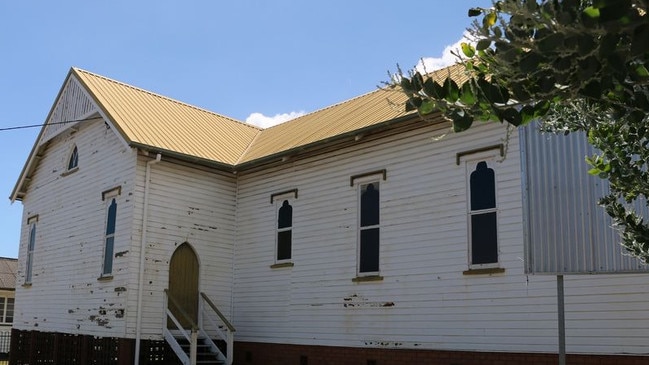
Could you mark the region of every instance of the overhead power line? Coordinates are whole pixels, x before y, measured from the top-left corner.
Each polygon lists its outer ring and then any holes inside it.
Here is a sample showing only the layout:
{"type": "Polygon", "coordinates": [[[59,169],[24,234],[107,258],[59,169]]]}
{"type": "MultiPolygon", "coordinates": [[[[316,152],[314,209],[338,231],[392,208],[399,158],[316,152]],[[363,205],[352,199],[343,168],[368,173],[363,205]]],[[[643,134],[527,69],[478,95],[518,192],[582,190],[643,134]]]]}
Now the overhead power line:
{"type": "Polygon", "coordinates": [[[53,122],[40,124],[26,125],[20,126],[6,127],[0,128],[0,132],[1,132],[24,129],[43,127],[47,125],[56,125],[73,123],[103,119],[100,117],[96,117],[92,118],[82,119],[63,121],[59,122],[53,122]]]}

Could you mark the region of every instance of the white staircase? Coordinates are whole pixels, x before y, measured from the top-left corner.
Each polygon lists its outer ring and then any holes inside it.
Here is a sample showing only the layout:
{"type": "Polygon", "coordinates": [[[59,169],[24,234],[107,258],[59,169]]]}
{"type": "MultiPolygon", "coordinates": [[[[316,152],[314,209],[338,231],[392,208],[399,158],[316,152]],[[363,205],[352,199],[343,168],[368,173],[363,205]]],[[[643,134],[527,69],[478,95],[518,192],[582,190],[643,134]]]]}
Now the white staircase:
{"type": "Polygon", "coordinates": [[[198,323],[194,323],[178,304],[174,298],[165,290],[167,301],[172,302],[185,322],[191,324],[190,328],[184,328],[170,310],[166,307],[166,319],[170,320],[173,326],[167,325],[163,330],[165,339],[183,364],[184,365],[195,365],[199,364],[210,365],[231,365],[233,360],[233,340],[235,329],[212,302],[207,295],[201,292],[199,300],[199,318],[198,323]]]}

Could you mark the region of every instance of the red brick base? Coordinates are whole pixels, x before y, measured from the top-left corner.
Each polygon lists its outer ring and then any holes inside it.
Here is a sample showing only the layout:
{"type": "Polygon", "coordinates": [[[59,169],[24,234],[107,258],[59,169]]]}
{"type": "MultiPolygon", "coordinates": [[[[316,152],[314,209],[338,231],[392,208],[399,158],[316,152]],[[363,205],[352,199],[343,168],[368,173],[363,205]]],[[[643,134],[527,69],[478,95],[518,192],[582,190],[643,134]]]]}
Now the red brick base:
{"type": "MultiPolygon", "coordinates": [[[[558,365],[558,355],[552,354],[504,353],[492,352],[445,351],[425,350],[388,349],[317,346],[289,345],[242,342],[235,342],[235,353],[234,365],[411,365],[551,365],[558,365]]],[[[567,359],[567,365],[649,365],[649,356],[579,355],[568,354],[567,359]]]]}

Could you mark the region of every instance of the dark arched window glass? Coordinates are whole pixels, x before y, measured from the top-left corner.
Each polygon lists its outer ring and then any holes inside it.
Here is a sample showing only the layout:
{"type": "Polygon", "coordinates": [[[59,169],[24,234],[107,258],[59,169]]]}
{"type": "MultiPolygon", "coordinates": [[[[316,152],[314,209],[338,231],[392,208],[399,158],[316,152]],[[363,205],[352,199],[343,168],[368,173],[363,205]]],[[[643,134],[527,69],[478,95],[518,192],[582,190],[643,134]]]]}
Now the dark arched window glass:
{"type": "Polygon", "coordinates": [[[496,207],[495,190],[495,175],[494,170],[488,167],[486,161],[481,161],[476,165],[476,170],[471,173],[470,179],[471,201],[471,211],[494,208],[496,207]]]}
{"type": "Polygon", "coordinates": [[[72,152],[68,161],[68,164],[67,169],[70,170],[74,169],[74,168],[78,167],[78,148],[75,146],[72,152]]]}
{"type": "Polygon", "coordinates": [[[117,204],[115,199],[112,199],[107,211],[106,232],[105,238],[104,257],[102,275],[109,275],[112,273],[114,246],[115,234],[116,222],[117,204]]]}
{"type": "Polygon", "coordinates": [[[277,241],[277,259],[278,261],[291,259],[292,233],[292,217],[293,209],[288,200],[284,200],[281,206],[278,210],[277,241]]]}
{"type": "Polygon", "coordinates": [[[34,254],[36,235],[36,223],[32,223],[30,227],[30,231],[27,251],[27,255],[25,273],[25,283],[32,283],[32,279],[34,254]]]}
{"type": "Polygon", "coordinates": [[[476,164],[476,168],[470,175],[470,209],[469,213],[470,217],[471,264],[476,265],[498,263],[497,224],[496,193],[495,182],[495,173],[493,169],[488,166],[486,161],[481,161],[476,164]]]}
{"type": "Polygon", "coordinates": [[[361,185],[360,198],[360,241],[359,264],[359,273],[379,272],[379,253],[380,249],[379,244],[379,226],[380,206],[379,183],[375,182],[364,185],[361,185]]]}

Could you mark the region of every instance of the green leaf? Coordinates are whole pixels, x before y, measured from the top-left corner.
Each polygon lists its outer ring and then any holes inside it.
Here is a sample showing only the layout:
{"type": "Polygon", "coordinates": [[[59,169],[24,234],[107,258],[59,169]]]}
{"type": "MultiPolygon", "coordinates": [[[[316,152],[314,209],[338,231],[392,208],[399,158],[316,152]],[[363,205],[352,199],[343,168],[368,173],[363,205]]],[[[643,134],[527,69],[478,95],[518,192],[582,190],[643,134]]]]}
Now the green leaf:
{"type": "Polygon", "coordinates": [[[522,124],[522,117],[518,111],[516,109],[512,108],[507,108],[507,109],[503,111],[502,116],[504,120],[516,127],[522,124]]]}
{"type": "Polygon", "coordinates": [[[600,82],[596,80],[592,80],[579,90],[579,92],[581,95],[595,99],[599,99],[601,96],[601,91],[602,93],[600,82]]]}
{"type": "Polygon", "coordinates": [[[461,132],[466,130],[470,128],[473,122],[473,118],[467,113],[463,111],[462,112],[454,111],[448,116],[451,118],[454,132],[461,132]]]}
{"type": "Polygon", "coordinates": [[[468,16],[471,17],[475,17],[480,15],[481,13],[482,15],[482,9],[480,8],[470,8],[468,11],[468,16]]]}
{"type": "Polygon", "coordinates": [[[418,92],[422,89],[424,81],[422,75],[418,72],[417,72],[412,76],[411,81],[411,85],[413,92],[417,93],[418,92]]]}
{"type": "Polygon", "coordinates": [[[473,46],[467,43],[463,42],[461,44],[461,48],[465,56],[471,58],[475,55],[475,50],[473,46]]]}
{"type": "Polygon", "coordinates": [[[549,35],[538,41],[538,47],[541,52],[550,52],[554,51],[558,48],[563,45],[564,35],[561,33],[556,32],[549,35]]]}
{"type": "Polygon", "coordinates": [[[600,10],[591,6],[584,9],[583,13],[590,18],[599,18],[600,14],[600,10]]]}
{"type": "Polygon", "coordinates": [[[492,26],[496,23],[497,16],[495,11],[492,11],[490,12],[484,16],[483,21],[483,26],[486,28],[488,28],[492,26]]]}
{"type": "Polygon", "coordinates": [[[445,79],[444,86],[443,86],[446,92],[446,96],[445,99],[450,103],[454,103],[458,100],[459,96],[459,88],[456,82],[449,77],[445,79]]]}
{"type": "Polygon", "coordinates": [[[460,101],[464,104],[468,106],[475,104],[476,100],[473,90],[471,86],[470,82],[465,82],[462,86],[460,96],[460,101]]]}
{"type": "Polygon", "coordinates": [[[485,97],[490,103],[495,104],[503,104],[507,102],[509,98],[509,94],[506,88],[502,87],[495,83],[491,83],[483,79],[479,79],[478,84],[479,88],[485,97]]]}
{"type": "Polygon", "coordinates": [[[522,125],[526,125],[535,119],[535,111],[533,106],[529,105],[526,105],[522,107],[520,112],[521,116],[521,123],[522,125]]]}
{"type": "Polygon", "coordinates": [[[534,105],[534,109],[535,111],[534,116],[537,118],[542,117],[546,115],[550,109],[551,104],[549,101],[545,100],[534,105]]]}
{"type": "Polygon", "coordinates": [[[524,56],[523,56],[519,64],[520,71],[524,73],[530,73],[536,70],[542,60],[542,56],[535,52],[530,51],[524,56]]]}
{"type": "Polygon", "coordinates": [[[601,42],[602,38],[598,35],[581,34],[583,35],[578,36],[578,46],[579,52],[581,56],[586,56],[591,53],[595,49],[598,47],[598,42],[601,42]]]}
{"type": "Polygon", "coordinates": [[[624,20],[627,16],[629,11],[637,11],[631,8],[631,2],[624,0],[622,1],[616,1],[615,3],[611,3],[606,6],[599,9],[599,18],[600,22],[616,21],[615,20],[624,22],[624,20]]]}
{"type": "Polygon", "coordinates": [[[413,93],[412,83],[411,82],[409,78],[403,77],[400,82],[400,85],[403,90],[407,93],[413,93]]]}
{"type": "Polygon", "coordinates": [[[405,107],[405,111],[407,112],[415,110],[418,110],[419,106],[421,106],[423,100],[419,97],[411,97],[406,103],[405,107]]]}
{"type": "Polygon", "coordinates": [[[421,104],[418,109],[418,112],[423,115],[426,115],[431,113],[435,110],[435,106],[436,106],[435,102],[430,100],[424,100],[421,104]]]}
{"type": "Polygon", "coordinates": [[[636,75],[642,78],[644,78],[649,77],[649,71],[645,66],[641,64],[636,67],[635,70],[636,75]]]}
{"type": "Polygon", "coordinates": [[[424,82],[423,89],[426,95],[432,98],[437,99],[444,99],[446,95],[446,92],[444,88],[439,84],[432,79],[430,78],[424,82]]]}
{"type": "Polygon", "coordinates": [[[579,66],[578,71],[578,76],[582,81],[587,82],[592,79],[601,68],[601,64],[599,60],[598,60],[596,56],[592,55],[578,62],[579,66]]]}
{"type": "Polygon", "coordinates": [[[482,39],[477,42],[475,49],[479,51],[482,51],[490,47],[491,43],[491,40],[487,39],[482,39]]]}

